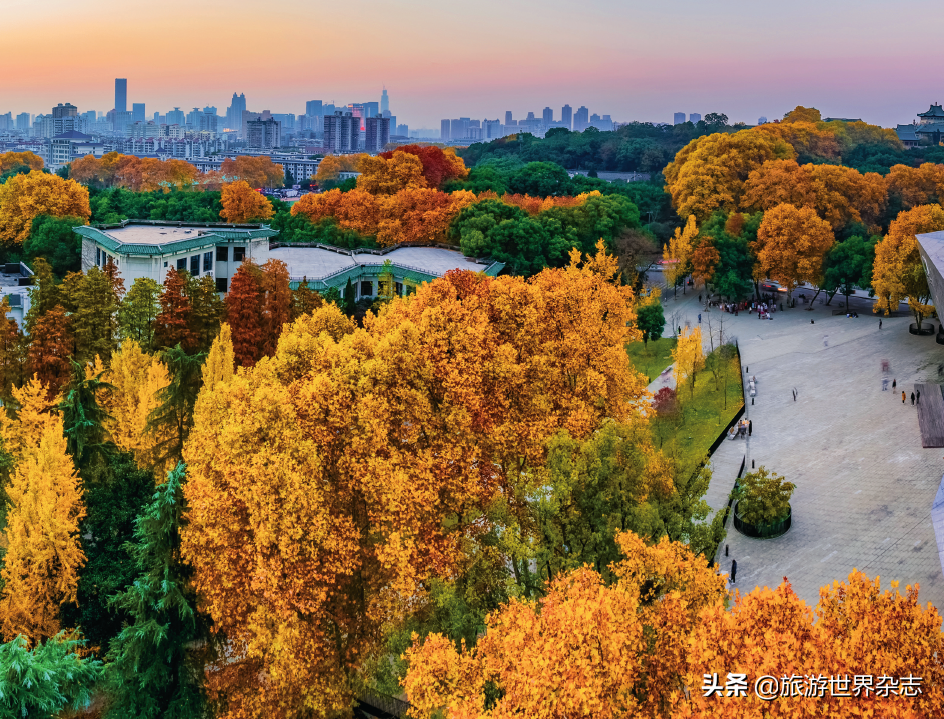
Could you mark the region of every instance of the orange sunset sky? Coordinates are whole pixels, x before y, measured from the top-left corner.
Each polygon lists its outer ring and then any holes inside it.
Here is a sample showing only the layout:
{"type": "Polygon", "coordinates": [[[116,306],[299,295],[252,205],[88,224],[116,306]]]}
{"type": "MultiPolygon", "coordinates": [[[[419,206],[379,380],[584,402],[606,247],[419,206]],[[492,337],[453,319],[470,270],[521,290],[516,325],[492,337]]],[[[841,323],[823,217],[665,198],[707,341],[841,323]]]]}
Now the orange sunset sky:
{"type": "Polygon", "coordinates": [[[788,5],[735,1],[665,0],[661,3],[608,0],[525,2],[486,0],[476,2],[347,0],[337,3],[290,0],[273,3],[208,0],[167,0],[158,4],[119,3],[115,0],[47,1],[3,0],[4,69],[0,76],[0,112],[46,112],[57,102],[72,102],[82,111],[112,109],[114,77],[128,77],[128,102],[146,102],[147,112],[212,105],[224,114],[233,92],[245,92],[250,109],[302,113],[307,99],[345,103],[379,99],[382,83],[389,89],[392,112],[412,127],[437,127],[442,117],[502,118],[506,109],[520,117],[549,105],[557,118],[564,102],[621,120],[671,121],[673,112],[724,112],[734,121],[756,122],[759,115],[777,118],[797,104],[814,105],[828,115],[858,117],[887,126],[906,121],[943,97],[932,70],[940,45],[936,5],[924,0],[887,5],[869,0],[799,0],[788,5]]]}

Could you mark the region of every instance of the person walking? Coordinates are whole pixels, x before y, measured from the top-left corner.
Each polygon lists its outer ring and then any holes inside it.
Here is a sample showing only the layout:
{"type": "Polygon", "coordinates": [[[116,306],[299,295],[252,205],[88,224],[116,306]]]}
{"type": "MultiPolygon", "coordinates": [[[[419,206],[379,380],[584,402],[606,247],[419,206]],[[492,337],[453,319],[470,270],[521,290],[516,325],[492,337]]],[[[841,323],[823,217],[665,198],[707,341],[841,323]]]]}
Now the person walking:
{"type": "Polygon", "coordinates": [[[911,394],[911,400],[912,406],[915,406],[915,394],[913,391],[911,394]]]}
{"type": "Polygon", "coordinates": [[[902,391],[902,403],[904,404],[906,401],[906,396],[905,391],[902,391]]]}
{"type": "Polygon", "coordinates": [[[916,404],[920,404],[920,389],[916,390],[916,404]]]}
{"type": "Polygon", "coordinates": [[[749,420],[748,425],[748,436],[751,436],[752,434],[752,420],[749,420]]]}
{"type": "Polygon", "coordinates": [[[888,382],[887,378],[883,378],[882,383],[882,391],[887,391],[888,386],[888,382]]]}
{"type": "Polygon", "coordinates": [[[892,385],[892,389],[895,390],[897,385],[897,379],[893,379],[892,385]]]}
{"type": "Polygon", "coordinates": [[[731,582],[732,584],[736,582],[737,564],[736,560],[732,560],[731,571],[731,582]]]}
{"type": "Polygon", "coordinates": [[[702,322],[702,316],[700,312],[698,315],[698,321],[700,325],[702,322]]]}
{"type": "Polygon", "coordinates": [[[882,328],[882,319],[880,319],[879,326],[880,331],[882,328]]]}

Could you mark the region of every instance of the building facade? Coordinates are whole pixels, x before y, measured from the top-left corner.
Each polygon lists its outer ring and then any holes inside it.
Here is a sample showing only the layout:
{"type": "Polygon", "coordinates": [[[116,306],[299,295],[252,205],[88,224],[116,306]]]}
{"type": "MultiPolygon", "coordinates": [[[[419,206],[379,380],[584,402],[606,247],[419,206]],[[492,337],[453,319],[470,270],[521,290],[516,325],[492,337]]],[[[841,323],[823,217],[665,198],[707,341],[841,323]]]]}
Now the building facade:
{"type": "Polygon", "coordinates": [[[115,104],[113,109],[118,112],[123,112],[127,111],[127,79],[115,79],[115,104]]]}
{"type": "Polygon", "coordinates": [[[250,120],[246,122],[246,143],[248,148],[263,149],[278,149],[281,145],[281,123],[271,117],[270,119],[250,120]]]}
{"type": "Polygon", "coordinates": [[[573,131],[582,132],[589,127],[589,111],[587,107],[581,106],[575,112],[573,120],[573,131]]]}
{"type": "Polygon", "coordinates": [[[337,111],[333,115],[324,115],[324,136],[323,145],[325,152],[340,154],[357,152],[359,135],[360,119],[349,112],[345,113],[337,111]]]}
{"type": "Polygon", "coordinates": [[[375,153],[383,151],[390,138],[390,118],[375,116],[366,119],[365,151],[369,153],[375,153]]]}

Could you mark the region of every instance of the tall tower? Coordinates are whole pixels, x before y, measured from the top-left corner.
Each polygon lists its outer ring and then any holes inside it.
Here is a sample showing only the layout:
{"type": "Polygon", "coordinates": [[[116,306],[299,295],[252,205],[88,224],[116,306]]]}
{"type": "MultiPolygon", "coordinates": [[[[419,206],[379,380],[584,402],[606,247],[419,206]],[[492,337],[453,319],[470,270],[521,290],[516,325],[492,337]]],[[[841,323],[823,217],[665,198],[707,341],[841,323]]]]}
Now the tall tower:
{"type": "Polygon", "coordinates": [[[562,108],[561,115],[561,121],[564,127],[568,129],[572,129],[572,109],[569,104],[565,104],[562,108]]]}
{"type": "Polygon", "coordinates": [[[127,112],[127,79],[115,79],[115,104],[114,109],[118,112],[127,112]]]}
{"type": "Polygon", "coordinates": [[[553,110],[549,107],[545,107],[542,114],[542,121],[545,127],[549,127],[553,122],[553,110]]]}
{"type": "Polygon", "coordinates": [[[385,86],[382,91],[380,102],[380,114],[386,117],[385,113],[389,112],[389,99],[387,91],[385,86]]]}

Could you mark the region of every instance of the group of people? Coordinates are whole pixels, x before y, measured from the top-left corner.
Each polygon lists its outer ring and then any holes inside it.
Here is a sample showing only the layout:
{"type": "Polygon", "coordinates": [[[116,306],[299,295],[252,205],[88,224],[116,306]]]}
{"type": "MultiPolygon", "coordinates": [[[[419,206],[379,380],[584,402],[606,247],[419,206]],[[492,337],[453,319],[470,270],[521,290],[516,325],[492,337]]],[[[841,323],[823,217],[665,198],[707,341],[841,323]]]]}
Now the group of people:
{"type": "Polygon", "coordinates": [[[752,431],[752,421],[741,419],[736,425],[731,427],[728,433],[728,439],[745,438],[751,435],[752,431]]]}

